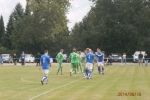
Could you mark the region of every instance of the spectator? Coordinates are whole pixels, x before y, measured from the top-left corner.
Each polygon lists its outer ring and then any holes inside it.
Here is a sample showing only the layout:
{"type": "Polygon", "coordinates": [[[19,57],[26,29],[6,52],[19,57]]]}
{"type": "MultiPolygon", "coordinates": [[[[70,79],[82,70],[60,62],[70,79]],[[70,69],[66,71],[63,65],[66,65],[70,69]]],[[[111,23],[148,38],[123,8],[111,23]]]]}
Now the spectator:
{"type": "Polygon", "coordinates": [[[40,60],[41,54],[39,53],[37,54],[35,60],[36,58],[36,66],[40,66],[40,60]]]}
{"type": "Polygon", "coordinates": [[[13,62],[15,66],[17,63],[17,57],[15,52],[13,55],[13,62]]]}
{"type": "Polygon", "coordinates": [[[148,55],[146,53],[144,58],[146,59],[144,59],[145,65],[146,66],[148,66],[148,55]]]}
{"type": "Polygon", "coordinates": [[[3,61],[1,53],[0,56],[0,64],[3,64],[3,61]]]}
{"type": "Polygon", "coordinates": [[[143,67],[143,55],[141,51],[140,52],[140,53],[138,57],[139,61],[139,66],[142,65],[143,67]]]}
{"type": "Polygon", "coordinates": [[[21,64],[22,66],[25,65],[25,55],[24,50],[21,55],[21,64]]]}
{"type": "Polygon", "coordinates": [[[126,64],[126,53],[123,53],[122,59],[124,61],[122,62],[126,64]]]}

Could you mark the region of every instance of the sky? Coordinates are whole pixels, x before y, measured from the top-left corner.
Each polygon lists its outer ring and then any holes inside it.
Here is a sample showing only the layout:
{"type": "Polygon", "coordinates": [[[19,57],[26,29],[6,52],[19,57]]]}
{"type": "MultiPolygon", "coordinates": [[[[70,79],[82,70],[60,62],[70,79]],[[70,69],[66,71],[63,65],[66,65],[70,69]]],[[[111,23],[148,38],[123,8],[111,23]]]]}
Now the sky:
{"type": "MultiPolygon", "coordinates": [[[[87,0],[71,0],[71,6],[68,13],[67,12],[68,23],[69,30],[71,30],[71,29],[74,25],[77,21],[78,22],[82,21],[83,17],[88,13],[92,5],[92,2],[91,2],[87,0]]],[[[2,15],[5,23],[5,27],[7,23],[10,15],[14,9],[16,5],[16,4],[20,2],[22,4],[23,8],[25,8],[26,2],[26,0],[0,0],[0,15],[2,15]]]]}

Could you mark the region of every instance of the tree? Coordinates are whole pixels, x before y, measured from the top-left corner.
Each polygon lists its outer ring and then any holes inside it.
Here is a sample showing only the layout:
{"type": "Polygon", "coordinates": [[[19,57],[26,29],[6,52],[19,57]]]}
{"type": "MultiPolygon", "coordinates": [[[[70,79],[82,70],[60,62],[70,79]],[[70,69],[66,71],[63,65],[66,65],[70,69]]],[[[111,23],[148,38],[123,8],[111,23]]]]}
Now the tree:
{"type": "Polygon", "coordinates": [[[149,9],[150,5],[150,1],[148,0],[93,0],[94,4],[95,4],[92,8],[90,12],[85,17],[82,22],[78,23],[78,25],[76,25],[72,31],[72,37],[73,39],[77,38],[79,42],[76,43],[85,45],[82,47],[90,47],[94,49],[98,47],[102,48],[102,49],[108,53],[115,52],[121,52],[119,53],[126,52],[130,54],[131,54],[136,50],[145,50],[150,47],[147,46],[149,37],[149,28],[150,22],[149,20],[150,16],[149,9]]]}
{"type": "Polygon", "coordinates": [[[28,0],[27,5],[26,11],[28,11],[28,14],[25,15],[24,18],[17,23],[16,22],[15,27],[14,34],[12,35],[13,45],[14,49],[28,51],[29,53],[29,51],[34,53],[43,51],[45,48],[51,50],[55,52],[55,51],[59,49],[64,45],[63,42],[67,42],[63,39],[69,34],[67,26],[67,22],[66,13],[68,10],[69,4],[69,0],[39,0],[41,1],[35,0],[28,0]]]}
{"type": "Polygon", "coordinates": [[[13,42],[11,37],[14,33],[15,27],[16,24],[23,19],[24,14],[24,10],[20,3],[18,3],[15,8],[11,15],[10,15],[6,30],[6,33],[4,37],[4,43],[6,48],[13,49],[12,46],[12,42],[13,42]]]}
{"type": "MultiPolygon", "coordinates": [[[[5,29],[4,25],[3,16],[1,14],[0,19],[0,43],[1,43],[3,42],[3,38],[5,33],[5,29]]],[[[3,44],[1,44],[1,45],[2,45],[3,44]]]]}

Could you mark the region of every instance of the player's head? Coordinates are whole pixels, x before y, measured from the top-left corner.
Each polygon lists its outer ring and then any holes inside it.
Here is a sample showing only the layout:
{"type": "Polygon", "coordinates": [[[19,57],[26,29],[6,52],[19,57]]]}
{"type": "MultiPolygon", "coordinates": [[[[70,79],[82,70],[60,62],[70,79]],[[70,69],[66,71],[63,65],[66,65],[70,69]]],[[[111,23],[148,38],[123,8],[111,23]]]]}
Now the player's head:
{"type": "Polygon", "coordinates": [[[24,54],[24,51],[22,51],[22,54],[24,54]]]}
{"type": "Polygon", "coordinates": [[[44,50],[44,54],[48,54],[48,50],[44,50]]]}
{"type": "Polygon", "coordinates": [[[97,52],[101,52],[100,48],[97,48],[97,52]]]}
{"type": "Polygon", "coordinates": [[[60,49],[60,53],[61,51],[63,54],[64,50],[65,49],[60,49]]]}
{"type": "Polygon", "coordinates": [[[86,48],[86,53],[89,53],[91,49],[90,48],[86,48]]]}
{"type": "Polygon", "coordinates": [[[73,48],[73,52],[76,52],[76,48],[73,48]]]}

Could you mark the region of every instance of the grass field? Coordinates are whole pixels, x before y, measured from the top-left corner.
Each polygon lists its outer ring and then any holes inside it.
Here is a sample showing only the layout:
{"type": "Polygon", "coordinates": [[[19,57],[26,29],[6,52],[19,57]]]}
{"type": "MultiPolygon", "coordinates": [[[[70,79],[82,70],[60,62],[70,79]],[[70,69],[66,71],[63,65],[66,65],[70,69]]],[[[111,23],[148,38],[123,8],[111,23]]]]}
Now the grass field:
{"type": "Polygon", "coordinates": [[[49,83],[46,85],[42,86],[40,83],[41,76],[41,72],[40,68],[36,67],[33,65],[28,65],[24,67],[17,65],[19,66],[7,65],[0,65],[0,100],[150,100],[150,66],[146,67],[139,67],[138,65],[134,64],[129,64],[125,65],[119,64],[115,64],[112,66],[107,66],[105,75],[98,75],[95,67],[93,78],[93,79],[89,80],[83,79],[82,74],[74,75],[71,78],[69,75],[69,64],[64,64],[64,71],[63,75],[56,75],[56,64],[53,64],[52,67],[51,71],[49,74],[49,83]]]}

